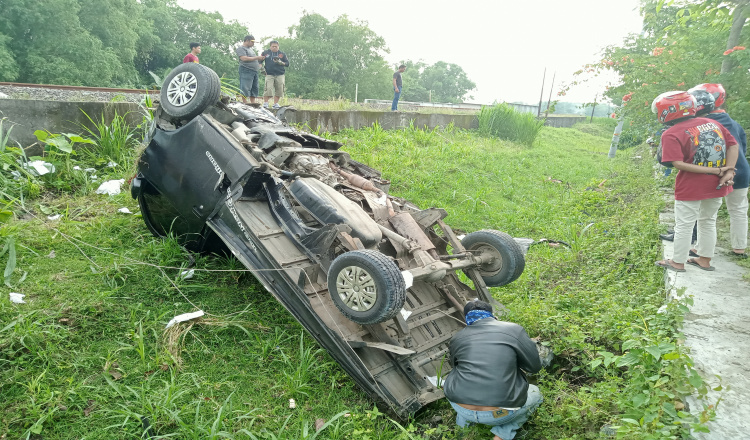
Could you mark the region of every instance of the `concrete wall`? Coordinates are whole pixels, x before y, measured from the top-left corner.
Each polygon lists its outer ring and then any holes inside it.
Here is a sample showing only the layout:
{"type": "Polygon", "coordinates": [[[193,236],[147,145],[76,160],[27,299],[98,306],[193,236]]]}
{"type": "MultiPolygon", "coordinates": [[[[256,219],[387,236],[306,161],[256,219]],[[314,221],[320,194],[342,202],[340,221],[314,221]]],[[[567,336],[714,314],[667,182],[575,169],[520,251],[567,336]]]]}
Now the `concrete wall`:
{"type": "MultiPolygon", "coordinates": [[[[81,125],[91,126],[84,112],[97,121],[103,118],[108,124],[116,114],[124,115],[134,127],[142,122],[141,108],[134,103],[72,102],[28,100],[0,99],[0,118],[7,118],[3,128],[9,127],[8,121],[13,124],[10,140],[24,147],[32,147],[27,150],[29,155],[37,154],[41,150],[36,144],[35,130],[45,130],[55,133],[82,133],[81,125]]],[[[325,111],[302,110],[287,113],[288,123],[306,126],[311,130],[335,132],[345,128],[357,129],[370,126],[377,122],[383,129],[408,128],[413,121],[415,127],[432,129],[436,127],[444,127],[452,123],[456,127],[466,129],[475,129],[479,126],[477,116],[473,114],[425,114],[413,112],[390,112],[362,110],[350,111],[325,111]]],[[[586,116],[566,116],[560,117],[550,116],[545,124],[554,127],[570,127],[574,124],[585,120],[586,116]]]]}
{"type": "Polygon", "coordinates": [[[143,118],[138,105],[132,103],[74,102],[30,100],[0,99],[0,118],[7,118],[2,127],[6,129],[11,125],[13,126],[10,137],[11,143],[18,142],[22,147],[27,148],[27,156],[41,153],[41,146],[35,145],[38,141],[33,131],[40,130],[46,130],[52,133],[73,133],[80,134],[84,131],[81,126],[93,127],[86,115],[87,114],[95,121],[103,120],[109,125],[115,114],[124,115],[132,126],[136,126],[142,122],[143,118]]]}
{"type": "Polygon", "coordinates": [[[286,114],[287,121],[292,124],[306,125],[312,131],[318,130],[322,131],[335,132],[345,128],[357,129],[371,126],[376,122],[384,129],[389,129],[409,127],[412,120],[415,127],[431,129],[437,127],[445,127],[451,123],[456,127],[466,129],[478,129],[478,121],[476,115],[434,114],[425,114],[404,112],[362,111],[320,111],[300,110],[295,112],[290,112],[286,114]]]}
{"type": "Polygon", "coordinates": [[[549,115],[545,122],[546,126],[561,128],[571,127],[575,124],[581,122],[585,122],[588,117],[586,116],[557,116],[549,115]]]}

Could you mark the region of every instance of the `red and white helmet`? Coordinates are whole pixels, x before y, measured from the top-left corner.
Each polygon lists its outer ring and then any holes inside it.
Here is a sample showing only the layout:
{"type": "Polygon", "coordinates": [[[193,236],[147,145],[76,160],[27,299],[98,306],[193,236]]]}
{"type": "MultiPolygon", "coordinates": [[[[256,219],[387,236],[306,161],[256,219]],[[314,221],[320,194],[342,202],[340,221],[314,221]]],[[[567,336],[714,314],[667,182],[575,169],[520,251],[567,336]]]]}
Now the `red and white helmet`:
{"type": "Polygon", "coordinates": [[[695,86],[690,90],[703,90],[709,93],[713,96],[715,100],[714,105],[715,108],[719,108],[724,104],[726,96],[725,90],[721,84],[711,83],[705,83],[695,86]]]}
{"type": "Polygon", "coordinates": [[[662,123],[665,123],[688,117],[695,116],[697,104],[694,96],[684,91],[671,91],[663,93],[656,97],[652,103],[651,110],[657,115],[657,119],[662,123]]]}

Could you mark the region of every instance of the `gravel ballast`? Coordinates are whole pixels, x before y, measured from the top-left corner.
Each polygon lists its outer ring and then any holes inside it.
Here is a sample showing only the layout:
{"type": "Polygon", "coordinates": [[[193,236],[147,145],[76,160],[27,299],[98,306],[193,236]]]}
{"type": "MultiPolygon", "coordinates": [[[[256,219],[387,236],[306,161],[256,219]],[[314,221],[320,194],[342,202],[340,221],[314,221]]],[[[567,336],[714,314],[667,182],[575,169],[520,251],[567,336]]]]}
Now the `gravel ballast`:
{"type": "Polygon", "coordinates": [[[49,101],[88,102],[129,102],[138,103],[142,102],[145,94],[91,91],[70,90],[30,87],[20,87],[16,86],[0,85],[0,99],[42,100],[49,101]]]}

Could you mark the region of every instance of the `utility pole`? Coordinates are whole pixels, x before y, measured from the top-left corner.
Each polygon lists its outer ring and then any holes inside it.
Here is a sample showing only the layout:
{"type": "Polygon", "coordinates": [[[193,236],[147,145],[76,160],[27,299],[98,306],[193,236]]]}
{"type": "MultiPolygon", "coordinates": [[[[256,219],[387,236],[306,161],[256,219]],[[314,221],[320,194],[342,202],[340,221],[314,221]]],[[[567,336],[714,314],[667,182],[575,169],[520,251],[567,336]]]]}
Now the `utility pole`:
{"type": "Polygon", "coordinates": [[[537,117],[541,117],[541,109],[543,98],[544,87],[546,76],[546,68],[545,66],[543,77],[542,87],[541,87],[539,104],[538,109],[538,113],[537,117]]]}
{"type": "Polygon", "coordinates": [[[359,83],[355,84],[355,103],[359,102],[358,101],[358,84],[359,83]]]}
{"type": "Polygon", "coordinates": [[[550,106],[552,93],[553,91],[555,78],[556,76],[556,72],[554,72],[548,100],[548,101],[545,113],[545,120],[548,116],[549,108],[550,106]]]}

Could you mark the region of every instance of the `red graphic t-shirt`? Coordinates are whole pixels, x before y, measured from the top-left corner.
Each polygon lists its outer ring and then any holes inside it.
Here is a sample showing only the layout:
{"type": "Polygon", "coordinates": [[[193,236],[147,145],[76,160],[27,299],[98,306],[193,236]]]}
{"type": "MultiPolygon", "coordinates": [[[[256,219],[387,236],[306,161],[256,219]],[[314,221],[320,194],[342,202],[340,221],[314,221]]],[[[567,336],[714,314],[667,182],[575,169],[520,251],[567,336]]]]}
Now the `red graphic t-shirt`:
{"type": "MultiPolygon", "coordinates": [[[[680,161],[691,164],[713,168],[726,166],[727,147],[738,144],[729,131],[719,123],[710,119],[698,117],[678,122],[663,133],[661,139],[663,162],[680,161]]],[[[719,179],[717,175],[696,173],[680,170],[676,178],[675,189],[675,199],[682,201],[693,201],[721,197],[725,196],[732,191],[732,186],[724,186],[717,190],[719,179]]]]}
{"type": "Polygon", "coordinates": [[[184,63],[188,63],[190,62],[199,63],[199,60],[197,56],[191,53],[189,53],[184,57],[183,62],[184,63]]]}

